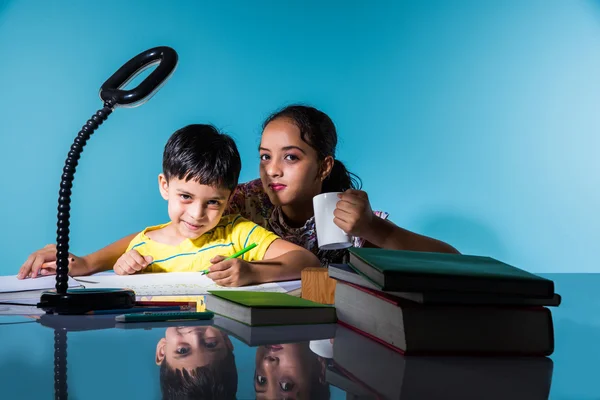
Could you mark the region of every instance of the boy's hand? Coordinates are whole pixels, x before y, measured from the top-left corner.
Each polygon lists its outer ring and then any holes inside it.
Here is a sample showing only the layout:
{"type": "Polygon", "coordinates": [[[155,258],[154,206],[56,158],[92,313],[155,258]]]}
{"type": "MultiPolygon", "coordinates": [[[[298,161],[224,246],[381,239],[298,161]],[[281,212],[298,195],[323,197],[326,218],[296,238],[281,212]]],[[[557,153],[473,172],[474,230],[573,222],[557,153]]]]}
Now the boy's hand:
{"type": "Polygon", "coordinates": [[[349,235],[361,237],[366,237],[374,217],[370,204],[367,193],[363,191],[350,189],[338,195],[340,199],[334,212],[334,223],[349,235]]]}
{"type": "Polygon", "coordinates": [[[213,265],[209,269],[207,276],[217,284],[221,286],[237,287],[247,285],[252,283],[252,265],[249,263],[238,258],[226,260],[224,256],[217,256],[210,260],[213,265]]]}
{"type": "MultiPolygon", "coordinates": [[[[56,244],[49,244],[42,248],[32,253],[20,268],[17,277],[18,279],[33,278],[40,276],[52,275],[56,274],[56,244]]],[[[85,259],[69,253],[69,275],[74,276],[85,275],[87,272],[87,265],[85,259]]]]}
{"type": "Polygon", "coordinates": [[[119,275],[129,275],[134,274],[144,269],[152,262],[153,258],[148,255],[143,257],[137,250],[133,249],[125,253],[118,259],[113,268],[114,272],[119,275]]]}

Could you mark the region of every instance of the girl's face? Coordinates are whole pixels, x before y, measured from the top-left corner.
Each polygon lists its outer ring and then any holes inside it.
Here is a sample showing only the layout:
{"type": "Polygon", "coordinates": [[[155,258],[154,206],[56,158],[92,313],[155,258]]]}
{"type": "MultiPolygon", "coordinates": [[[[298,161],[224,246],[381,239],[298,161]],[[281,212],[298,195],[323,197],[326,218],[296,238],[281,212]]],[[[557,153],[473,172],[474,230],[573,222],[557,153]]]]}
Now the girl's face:
{"type": "Polygon", "coordinates": [[[256,352],[256,366],[254,380],[255,391],[257,399],[290,398],[288,399],[308,398],[312,384],[311,379],[315,373],[315,365],[316,355],[309,350],[308,343],[295,343],[278,345],[260,346],[256,352]]]}
{"type": "Polygon", "coordinates": [[[273,205],[282,207],[291,206],[305,206],[312,203],[312,198],[321,192],[322,182],[329,172],[327,168],[321,168],[317,153],[310,145],[301,139],[299,128],[287,118],[279,118],[270,122],[263,131],[259,150],[260,158],[260,176],[264,189],[273,205]]]}

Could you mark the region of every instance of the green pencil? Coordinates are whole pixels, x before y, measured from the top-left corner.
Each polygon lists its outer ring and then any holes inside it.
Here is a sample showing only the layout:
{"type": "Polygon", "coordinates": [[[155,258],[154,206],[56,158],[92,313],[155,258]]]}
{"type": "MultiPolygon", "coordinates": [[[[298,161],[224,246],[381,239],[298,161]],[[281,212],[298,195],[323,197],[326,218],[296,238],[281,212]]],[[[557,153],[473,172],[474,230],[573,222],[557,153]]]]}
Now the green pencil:
{"type": "Polygon", "coordinates": [[[200,312],[191,312],[186,312],[147,312],[136,314],[129,314],[117,315],[114,319],[118,322],[154,322],[192,320],[200,320],[213,319],[214,313],[210,311],[200,312]]]}
{"type": "MultiPolygon", "coordinates": [[[[257,246],[257,244],[256,243],[252,243],[243,249],[226,258],[225,260],[227,260],[235,258],[240,256],[244,254],[257,246]]],[[[209,273],[208,269],[201,272],[202,275],[205,275],[209,273]]]]}

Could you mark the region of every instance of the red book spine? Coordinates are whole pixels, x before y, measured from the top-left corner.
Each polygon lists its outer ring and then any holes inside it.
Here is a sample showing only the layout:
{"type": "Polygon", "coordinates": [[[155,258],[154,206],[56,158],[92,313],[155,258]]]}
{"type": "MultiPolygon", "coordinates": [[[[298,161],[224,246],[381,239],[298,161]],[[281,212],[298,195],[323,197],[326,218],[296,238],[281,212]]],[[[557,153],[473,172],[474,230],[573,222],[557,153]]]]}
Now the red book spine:
{"type": "Polygon", "coordinates": [[[340,320],[338,320],[338,324],[339,324],[366,337],[375,341],[383,345],[388,348],[397,352],[403,355],[407,354],[403,350],[388,343],[374,336],[344,322],[340,320]]]}

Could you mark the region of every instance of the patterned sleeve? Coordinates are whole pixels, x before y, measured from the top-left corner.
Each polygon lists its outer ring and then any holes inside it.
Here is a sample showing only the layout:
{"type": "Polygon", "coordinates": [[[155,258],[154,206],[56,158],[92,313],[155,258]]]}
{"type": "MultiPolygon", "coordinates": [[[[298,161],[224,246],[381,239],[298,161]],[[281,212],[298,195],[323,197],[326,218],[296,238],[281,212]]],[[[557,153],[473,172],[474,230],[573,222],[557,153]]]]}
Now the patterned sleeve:
{"type": "MultiPolygon", "coordinates": [[[[358,237],[354,237],[353,240],[353,247],[363,247],[366,241],[362,238],[358,237]]],[[[374,215],[385,220],[389,217],[389,213],[382,211],[373,211],[374,215]]]]}
{"type": "Polygon", "coordinates": [[[269,218],[273,210],[273,206],[264,192],[260,179],[245,183],[239,184],[232,195],[228,208],[224,214],[240,214],[245,218],[261,226],[266,227],[269,218]]]}
{"type": "Polygon", "coordinates": [[[246,190],[247,183],[242,184],[238,184],[234,190],[227,208],[224,215],[233,214],[242,214],[242,210],[244,207],[244,201],[246,190]]]}

